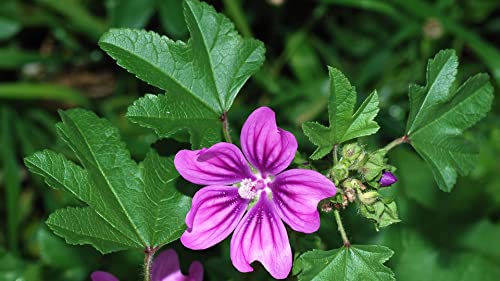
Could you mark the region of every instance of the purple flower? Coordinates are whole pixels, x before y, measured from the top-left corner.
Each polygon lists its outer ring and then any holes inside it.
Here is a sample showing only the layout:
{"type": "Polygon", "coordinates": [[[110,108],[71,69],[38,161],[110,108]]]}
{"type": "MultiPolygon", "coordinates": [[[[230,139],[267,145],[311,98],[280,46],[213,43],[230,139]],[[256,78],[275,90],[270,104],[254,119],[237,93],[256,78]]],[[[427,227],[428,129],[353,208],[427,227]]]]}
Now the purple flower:
{"type": "MultiPolygon", "coordinates": [[[[183,275],[180,270],[179,260],[176,252],[172,248],[162,252],[154,259],[151,270],[151,281],[203,281],[203,267],[201,263],[197,261],[193,262],[190,267],[188,276],[183,275]]],[[[115,276],[107,272],[97,271],[91,274],[92,281],[120,281],[115,276]]]]}
{"type": "Polygon", "coordinates": [[[292,255],[287,233],[282,220],[295,230],[306,233],[316,232],[321,224],[317,206],[320,200],[336,195],[336,187],[332,182],[318,172],[302,169],[293,169],[283,172],[289,165],[293,159],[297,149],[297,141],[291,133],[277,127],[274,113],[270,108],[262,107],[254,111],[247,119],[242,129],[241,136],[242,153],[238,147],[229,143],[218,143],[209,148],[194,151],[184,150],[177,153],[174,163],[181,176],[193,183],[207,186],[199,190],[194,196],[191,209],[186,218],[187,229],[181,237],[181,242],[188,248],[197,250],[206,249],[222,241],[234,231],[231,241],[230,254],[233,265],[241,272],[254,271],[250,264],[254,261],[259,261],[274,278],[281,279],[286,278],[292,266],[292,255]]]}
{"type": "Polygon", "coordinates": [[[396,176],[392,173],[388,171],[384,171],[379,181],[381,187],[386,187],[391,185],[398,181],[397,180],[396,176]]]}

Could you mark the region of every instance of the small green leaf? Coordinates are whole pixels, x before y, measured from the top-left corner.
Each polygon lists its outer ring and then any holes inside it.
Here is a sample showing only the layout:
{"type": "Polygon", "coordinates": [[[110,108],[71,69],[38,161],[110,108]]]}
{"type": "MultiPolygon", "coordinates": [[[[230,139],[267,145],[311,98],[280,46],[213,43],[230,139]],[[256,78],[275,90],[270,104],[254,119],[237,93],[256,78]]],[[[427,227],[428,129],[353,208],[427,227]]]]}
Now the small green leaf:
{"type": "Polygon", "coordinates": [[[493,97],[493,89],[486,74],[478,74],[470,78],[455,91],[451,91],[451,87],[455,79],[458,63],[454,50],[446,50],[438,53],[434,59],[429,60],[427,71],[427,83],[425,87],[414,85],[410,87],[410,114],[406,130],[412,145],[425,161],[429,164],[440,189],[444,191],[451,191],[456,181],[457,173],[465,175],[471,171],[478,156],[476,146],[468,141],[463,136],[463,132],[484,117],[490,109],[493,97]]]}
{"type": "Polygon", "coordinates": [[[298,276],[298,281],[325,281],[334,279],[339,281],[372,280],[395,280],[394,273],[387,267],[383,264],[393,255],[393,251],[386,247],[375,245],[352,245],[353,246],[328,251],[314,250],[305,253],[299,257],[301,270],[298,276]]]}
{"type": "Polygon", "coordinates": [[[331,151],[334,145],[356,138],[373,134],[378,131],[379,127],[374,120],[379,110],[378,105],[379,105],[378,96],[376,91],[369,95],[356,111],[354,112],[356,101],[356,93],[355,88],[351,85],[346,77],[337,69],[329,67],[330,83],[330,94],[328,106],[329,116],[329,127],[326,127],[316,122],[305,122],[302,126],[304,132],[308,137],[311,142],[318,146],[315,152],[311,155],[311,159],[317,160],[323,157],[331,151]]]}
{"type": "Polygon", "coordinates": [[[153,95],[149,94],[144,97],[137,100],[128,109],[127,116],[131,121],[139,124],[142,126],[154,129],[158,136],[167,138],[180,130],[187,129],[191,136],[190,142],[194,150],[203,147],[208,147],[217,142],[222,138],[221,133],[221,123],[219,117],[198,101],[194,99],[180,95],[153,95]]]}
{"type": "Polygon", "coordinates": [[[141,79],[152,85],[165,90],[170,94],[189,96],[199,101],[219,116],[230,108],[237,94],[245,82],[262,65],[264,58],[264,48],[262,43],[253,39],[244,39],[235,31],[233,23],[223,15],[216,12],[213,7],[195,0],[185,0],[184,5],[184,14],[191,37],[187,43],[179,41],[175,42],[164,36],[141,30],[119,29],[112,29],[101,37],[99,44],[110,56],[117,60],[117,63],[141,79]]]}
{"type": "Polygon", "coordinates": [[[62,155],[46,150],[26,158],[25,162],[29,170],[44,177],[47,184],[53,188],[66,189],[89,207],[74,207],[58,210],[50,215],[47,224],[57,234],[64,237],[69,244],[90,244],[103,253],[132,248],[140,248],[161,246],[178,238],[184,229],[184,218],[190,206],[190,199],[177,191],[175,185],[178,177],[172,159],[161,158],[153,151],[149,153],[144,161],[138,165],[130,156],[119,136],[118,131],[105,120],[88,111],[77,109],[60,113],[63,122],[57,125],[59,134],[75,154],[83,167],[68,160],[62,155]]]}

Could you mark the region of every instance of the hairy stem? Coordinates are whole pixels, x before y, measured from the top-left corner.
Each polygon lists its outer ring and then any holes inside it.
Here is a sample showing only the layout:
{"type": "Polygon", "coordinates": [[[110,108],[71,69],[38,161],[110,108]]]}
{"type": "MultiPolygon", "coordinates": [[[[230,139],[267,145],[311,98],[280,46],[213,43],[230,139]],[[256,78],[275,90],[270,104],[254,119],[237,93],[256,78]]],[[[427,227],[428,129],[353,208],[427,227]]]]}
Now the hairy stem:
{"type": "Polygon", "coordinates": [[[223,133],[225,138],[226,142],[231,143],[232,143],[232,140],[229,131],[229,125],[227,116],[227,112],[225,111],[221,117],[223,133]]]}
{"type": "Polygon", "coordinates": [[[384,150],[388,151],[397,146],[403,143],[410,143],[410,139],[409,139],[408,135],[405,135],[401,137],[394,140],[388,144],[384,147],[384,150]]]}
{"type": "Polygon", "coordinates": [[[340,232],[344,245],[344,247],[350,247],[351,245],[349,240],[348,240],[346,232],[342,223],[342,221],[340,215],[339,210],[335,209],[334,212],[335,217],[338,227],[338,231],[340,232]]]}
{"type": "Polygon", "coordinates": [[[153,257],[156,252],[158,248],[156,247],[153,248],[147,247],[144,252],[145,252],[144,265],[144,281],[151,281],[151,270],[153,259],[153,257]]]}

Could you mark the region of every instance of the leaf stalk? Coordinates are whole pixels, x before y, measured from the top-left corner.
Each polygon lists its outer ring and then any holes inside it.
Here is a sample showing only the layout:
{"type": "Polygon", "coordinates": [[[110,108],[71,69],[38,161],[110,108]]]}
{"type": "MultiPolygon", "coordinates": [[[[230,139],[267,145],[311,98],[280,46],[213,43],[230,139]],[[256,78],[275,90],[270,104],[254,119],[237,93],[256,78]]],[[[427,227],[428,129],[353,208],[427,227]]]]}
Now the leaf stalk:
{"type": "Polygon", "coordinates": [[[335,218],[338,226],[338,230],[340,233],[345,247],[347,248],[351,246],[351,244],[347,237],[347,235],[340,216],[339,210],[335,209],[334,212],[335,218]]]}
{"type": "Polygon", "coordinates": [[[401,137],[394,140],[385,146],[383,149],[387,151],[387,152],[393,148],[403,143],[409,143],[411,142],[408,135],[405,135],[401,137]]]}
{"type": "Polygon", "coordinates": [[[227,143],[232,143],[232,140],[229,131],[229,125],[227,116],[227,112],[225,110],[221,117],[222,126],[224,137],[227,143]]]}
{"type": "Polygon", "coordinates": [[[151,281],[151,269],[154,255],[158,249],[158,247],[152,247],[154,248],[148,247],[147,247],[144,252],[145,252],[144,265],[144,281],[151,281]]]}

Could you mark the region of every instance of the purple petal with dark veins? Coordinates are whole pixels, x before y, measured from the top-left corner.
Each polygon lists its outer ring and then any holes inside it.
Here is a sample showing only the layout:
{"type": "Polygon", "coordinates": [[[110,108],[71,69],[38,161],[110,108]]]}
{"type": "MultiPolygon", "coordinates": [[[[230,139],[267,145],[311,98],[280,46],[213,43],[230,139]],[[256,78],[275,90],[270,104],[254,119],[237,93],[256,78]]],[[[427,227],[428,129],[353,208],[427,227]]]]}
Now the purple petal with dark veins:
{"type": "Polygon", "coordinates": [[[251,164],[263,174],[263,178],[269,174],[275,175],[282,171],[289,166],[295,155],[297,148],[297,142],[294,136],[289,132],[278,128],[276,123],[274,111],[267,107],[260,107],[249,116],[243,126],[240,139],[243,152],[251,164]]]}
{"type": "Polygon", "coordinates": [[[176,168],[183,178],[193,183],[203,185],[227,185],[236,183],[246,178],[254,178],[254,177],[243,155],[238,147],[232,144],[226,143],[218,143],[207,149],[195,150],[181,150],[176,154],[174,162],[176,168]]]}
{"type": "Polygon", "coordinates": [[[244,214],[248,205],[249,201],[240,197],[236,187],[228,186],[208,186],[199,190],[193,198],[192,207],[186,217],[186,223],[188,228],[181,237],[181,242],[188,248],[195,250],[206,249],[218,243],[224,239],[234,230],[244,214]]]}
{"type": "Polygon", "coordinates": [[[307,233],[311,233],[317,231],[320,225],[320,217],[317,208],[319,201],[335,195],[336,191],[335,185],[323,175],[315,171],[303,169],[291,169],[278,175],[269,185],[273,192],[273,200],[275,204],[277,212],[283,221],[296,231],[307,233]]]}
{"type": "Polygon", "coordinates": [[[241,272],[250,272],[254,269],[249,265],[254,261],[259,261],[274,278],[279,279],[283,279],[287,277],[291,269],[292,263],[292,254],[288,239],[287,233],[284,225],[276,212],[273,202],[268,199],[264,192],[258,201],[241,221],[237,227],[232,237],[230,249],[232,264],[241,272]]]}

